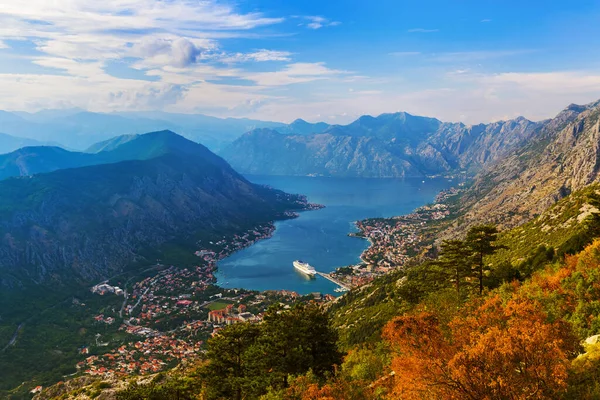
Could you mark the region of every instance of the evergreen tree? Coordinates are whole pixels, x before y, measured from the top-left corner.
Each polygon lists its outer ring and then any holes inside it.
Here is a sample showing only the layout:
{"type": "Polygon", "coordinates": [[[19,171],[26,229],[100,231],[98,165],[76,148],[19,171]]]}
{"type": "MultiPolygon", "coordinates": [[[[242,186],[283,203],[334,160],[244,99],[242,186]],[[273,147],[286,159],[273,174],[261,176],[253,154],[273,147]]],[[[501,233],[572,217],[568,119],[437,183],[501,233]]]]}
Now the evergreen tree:
{"type": "Polygon", "coordinates": [[[474,260],[474,273],[479,282],[479,294],[483,294],[483,283],[485,267],[484,262],[484,257],[493,254],[500,249],[505,248],[505,246],[497,246],[493,244],[497,239],[498,229],[492,225],[479,225],[471,228],[468,233],[465,241],[468,247],[472,252],[474,260]]]}
{"type": "Polygon", "coordinates": [[[334,370],[334,365],[341,365],[342,355],[337,348],[337,333],[330,325],[328,314],[320,306],[299,304],[288,311],[279,306],[270,308],[266,313],[262,324],[240,323],[225,328],[208,341],[207,357],[210,362],[204,367],[202,375],[207,399],[255,399],[266,393],[269,387],[278,390],[288,388],[288,377],[302,375],[311,370],[320,380],[334,370]]]}
{"type": "Polygon", "coordinates": [[[446,276],[449,281],[453,283],[458,297],[461,297],[461,283],[470,275],[471,269],[471,259],[472,257],[471,250],[465,242],[460,240],[444,240],[441,246],[440,256],[436,264],[446,276]]]}
{"type": "Polygon", "coordinates": [[[329,319],[327,313],[318,306],[311,304],[307,305],[299,303],[287,311],[277,307],[272,308],[265,314],[264,325],[264,337],[265,352],[274,387],[287,387],[288,383],[287,378],[291,375],[299,375],[311,370],[319,377],[324,377],[327,372],[332,372],[334,364],[341,364],[341,355],[337,349],[337,332],[330,327],[329,319]]]}
{"type": "Polygon", "coordinates": [[[259,325],[245,323],[228,326],[208,341],[207,358],[211,361],[204,369],[202,374],[207,386],[207,398],[212,399],[232,399],[239,400],[249,398],[256,398],[265,387],[264,355],[260,353],[257,346],[261,333],[261,329],[259,325]]]}

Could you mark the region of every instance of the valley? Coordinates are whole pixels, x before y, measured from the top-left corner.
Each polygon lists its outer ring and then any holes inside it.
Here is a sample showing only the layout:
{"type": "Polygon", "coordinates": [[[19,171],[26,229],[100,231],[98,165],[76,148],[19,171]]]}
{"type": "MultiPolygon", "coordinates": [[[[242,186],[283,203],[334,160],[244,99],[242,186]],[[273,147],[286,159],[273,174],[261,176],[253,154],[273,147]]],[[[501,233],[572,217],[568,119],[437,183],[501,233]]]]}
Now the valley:
{"type": "MultiPolygon", "coordinates": [[[[2,393],[18,399],[30,391],[75,376],[116,383],[131,375],[152,376],[202,364],[208,343],[223,330],[260,323],[273,306],[291,310],[299,304],[318,304],[328,308],[342,348],[377,342],[388,320],[412,309],[433,293],[450,291],[433,267],[445,239],[463,235],[477,223],[494,223],[504,228],[497,240],[504,247],[490,256],[481,285],[491,292],[509,280],[527,280],[544,264],[583,250],[597,234],[597,194],[592,184],[594,165],[575,162],[582,180],[558,187],[546,178],[543,193],[549,200],[540,203],[536,186],[528,191],[541,210],[557,201],[552,217],[525,215],[507,201],[487,209],[487,199],[501,200],[519,180],[506,180],[505,175],[520,168],[526,179],[551,149],[561,149],[565,157],[586,158],[577,148],[593,142],[597,120],[597,103],[579,107],[570,106],[554,119],[535,124],[524,120],[497,125],[502,137],[508,157],[485,157],[475,162],[467,152],[446,157],[446,171],[420,169],[418,177],[380,178],[378,172],[367,178],[358,170],[346,169],[350,176],[299,172],[301,176],[284,176],[271,169],[270,175],[239,175],[228,163],[205,148],[168,131],[116,138],[96,145],[93,152],[81,153],[50,147],[28,147],[2,156],[0,188],[7,194],[0,199],[4,240],[1,244],[0,281],[4,288],[0,300],[13,310],[2,314],[0,367],[7,371],[2,393]],[[338,286],[320,276],[315,280],[301,279],[290,266],[293,259],[304,259],[351,290],[342,295],[333,290],[338,286]],[[25,319],[23,311],[52,300],[54,305],[25,319]],[[569,134],[575,135],[573,147],[559,147],[569,134]],[[529,143],[521,147],[507,138],[514,134],[529,143]],[[437,172],[446,177],[427,178],[428,172],[437,172]],[[33,362],[32,351],[39,353],[33,362]]],[[[401,125],[410,139],[411,130],[442,126],[437,120],[403,117],[401,125]]],[[[357,125],[335,131],[352,138],[363,136],[368,118],[357,125]]],[[[306,130],[301,134],[262,131],[276,139],[314,138],[306,130]]],[[[491,149],[501,145],[484,138],[483,132],[496,129],[484,126],[472,143],[483,143],[491,149]]],[[[368,140],[393,137],[395,129],[384,126],[368,140]]],[[[438,131],[430,140],[443,136],[451,148],[449,135],[438,131]]]]}
{"type": "Polygon", "coordinates": [[[76,0],[0,1],[0,400],[600,400],[600,52],[600,1],[410,1],[130,0],[104,1],[76,0]]]}

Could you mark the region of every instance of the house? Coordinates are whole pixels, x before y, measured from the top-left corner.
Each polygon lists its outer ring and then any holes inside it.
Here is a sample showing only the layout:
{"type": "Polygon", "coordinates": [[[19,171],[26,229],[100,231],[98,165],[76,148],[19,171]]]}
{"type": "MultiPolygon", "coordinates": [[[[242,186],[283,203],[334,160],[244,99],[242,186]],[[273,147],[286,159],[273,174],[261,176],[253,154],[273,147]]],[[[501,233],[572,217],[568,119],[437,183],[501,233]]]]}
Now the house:
{"type": "Polygon", "coordinates": [[[43,389],[43,387],[42,386],[38,386],[36,387],[30,391],[31,394],[35,394],[40,393],[43,389]]]}
{"type": "Polygon", "coordinates": [[[213,310],[215,311],[210,311],[208,315],[208,320],[212,322],[222,323],[226,321],[227,315],[227,314],[226,310],[213,310]]]}

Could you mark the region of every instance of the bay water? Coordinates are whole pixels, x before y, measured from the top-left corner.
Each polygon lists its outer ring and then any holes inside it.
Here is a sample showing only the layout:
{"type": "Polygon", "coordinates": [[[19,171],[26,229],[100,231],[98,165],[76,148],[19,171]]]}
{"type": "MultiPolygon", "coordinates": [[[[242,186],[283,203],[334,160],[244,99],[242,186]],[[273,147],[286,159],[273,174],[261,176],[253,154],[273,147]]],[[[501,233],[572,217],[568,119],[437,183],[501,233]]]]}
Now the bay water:
{"type": "Polygon", "coordinates": [[[310,202],[326,205],[324,209],[301,212],[299,218],[275,222],[276,230],[272,237],[233,254],[218,263],[217,280],[219,285],[226,288],[242,288],[256,290],[289,290],[304,294],[315,292],[335,294],[336,285],[321,277],[310,279],[293,268],[292,261],[297,260],[308,262],[318,271],[328,273],[339,267],[359,263],[361,254],[369,245],[367,240],[347,236],[351,232],[356,232],[355,221],[373,217],[388,217],[407,214],[421,206],[432,202],[438,192],[452,186],[452,181],[441,178],[423,180],[414,178],[394,179],[263,176],[246,176],[252,182],[271,186],[289,193],[298,193],[306,195],[310,202]]]}

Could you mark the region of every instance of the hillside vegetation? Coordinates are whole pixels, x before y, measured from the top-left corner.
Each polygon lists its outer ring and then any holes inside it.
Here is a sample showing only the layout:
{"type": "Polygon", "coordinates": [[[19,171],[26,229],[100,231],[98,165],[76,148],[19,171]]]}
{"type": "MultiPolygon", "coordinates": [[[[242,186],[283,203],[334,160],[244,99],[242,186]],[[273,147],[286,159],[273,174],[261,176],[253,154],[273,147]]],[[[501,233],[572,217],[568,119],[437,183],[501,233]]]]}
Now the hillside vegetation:
{"type": "MultiPolygon", "coordinates": [[[[217,381],[211,381],[212,368],[228,360],[227,353],[217,347],[229,343],[248,329],[259,329],[248,325],[225,330],[210,343],[207,363],[187,372],[176,371],[143,384],[125,385],[120,381],[105,382],[114,399],[132,399],[151,398],[147,393],[161,393],[164,399],[229,398],[300,400],[319,399],[506,399],[593,399],[599,397],[600,329],[600,277],[597,267],[600,263],[600,240],[596,240],[582,248],[571,247],[572,255],[566,254],[539,263],[534,270],[519,270],[522,264],[514,264],[522,279],[508,279],[492,266],[486,273],[485,289],[480,295],[476,275],[459,275],[463,286],[458,290],[453,270],[459,260],[452,257],[459,242],[445,243],[438,259],[413,266],[406,271],[387,275],[337,301],[328,311],[333,325],[340,337],[338,347],[345,355],[342,361],[336,360],[335,351],[327,361],[338,365],[334,372],[325,374],[308,371],[289,371],[285,382],[272,386],[263,383],[275,375],[260,370],[262,364],[249,368],[222,370],[217,381]],[[214,390],[224,381],[240,385],[238,394],[230,395],[214,390]]],[[[579,214],[569,213],[576,203],[581,208],[587,195],[594,197],[597,188],[590,188],[552,209],[553,220],[568,221],[579,214]]],[[[269,346],[281,346],[291,351],[294,347],[285,345],[289,332],[302,332],[302,328],[290,329],[290,322],[270,325],[269,346]]],[[[498,237],[489,229],[493,255],[487,260],[511,253],[510,249],[499,250],[508,233],[498,237]]],[[[543,223],[523,227],[519,233],[537,235],[535,227],[547,224],[543,223]]],[[[97,382],[83,384],[74,390],[78,393],[90,392],[97,382]]],[[[469,253],[477,249],[472,235],[464,241],[469,253]]],[[[272,353],[267,351],[242,359],[251,362],[272,353]]],[[[514,254],[531,255],[523,247],[514,254]]],[[[325,337],[311,334],[310,341],[325,337]]],[[[476,256],[469,265],[477,265],[476,256]]],[[[572,230],[574,236],[584,231],[572,230]]],[[[58,393],[52,387],[48,393],[58,393]]],[[[37,399],[49,399],[42,394],[37,399]]],[[[535,251],[536,242],[529,247],[535,251]]],[[[323,320],[319,326],[328,326],[323,320]]]]}

